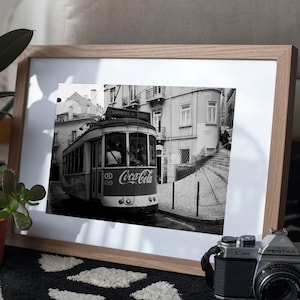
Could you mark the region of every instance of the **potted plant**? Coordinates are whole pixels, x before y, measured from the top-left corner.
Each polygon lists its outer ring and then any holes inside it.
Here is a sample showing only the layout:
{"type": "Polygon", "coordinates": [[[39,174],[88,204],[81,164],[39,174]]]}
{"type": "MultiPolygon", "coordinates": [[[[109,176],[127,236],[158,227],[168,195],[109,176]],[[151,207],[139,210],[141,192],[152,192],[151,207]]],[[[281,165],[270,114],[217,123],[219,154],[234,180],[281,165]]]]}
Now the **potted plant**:
{"type": "MultiPolygon", "coordinates": [[[[44,198],[45,194],[45,190],[42,186],[38,185],[29,190],[25,188],[24,184],[16,182],[15,175],[12,170],[8,170],[6,166],[1,166],[0,173],[0,265],[2,264],[7,224],[8,224],[7,220],[12,216],[17,227],[21,230],[26,230],[30,228],[32,224],[32,221],[25,205],[36,205],[38,200],[44,198]]],[[[0,36],[0,72],[7,68],[24,50],[31,41],[34,31],[26,29],[17,29],[0,36]]],[[[0,98],[10,98],[0,110],[0,142],[9,144],[10,128],[11,122],[13,117],[10,111],[13,106],[14,91],[0,91],[0,98]]]]}
{"type": "Polygon", "coordinates": [[[8,169],[4,164],[0,168],[0,265],[2,264],[4,251],[6,233],[8,224],[7,220],[12,217],[16,226],[20,230],[28,230],[32,224],[32,220],[27,209],[26,205],[35,206],[39,204],[38,201],[43,199],[46,194],[45,188],[41,185],[38,184],[29,189],[27,189],[23,183],[17,182],[15,174],[12,170],[8,169]]]}
{"type": "Polygon", "coordinates": [[[27,190],[23,182],[17,182],[16,177],[14,171],[7,168],[8,167],[4,165],[0,167],[0,219],[7,219],[12,216],[17,228],[20,230],[28,230],[32,224],[32,220],[26,207],[26,205],[35,206],[39,204],[38,200],[42,200],[46,194],[45,188],[41,185],[37,184],[27,190]]]}

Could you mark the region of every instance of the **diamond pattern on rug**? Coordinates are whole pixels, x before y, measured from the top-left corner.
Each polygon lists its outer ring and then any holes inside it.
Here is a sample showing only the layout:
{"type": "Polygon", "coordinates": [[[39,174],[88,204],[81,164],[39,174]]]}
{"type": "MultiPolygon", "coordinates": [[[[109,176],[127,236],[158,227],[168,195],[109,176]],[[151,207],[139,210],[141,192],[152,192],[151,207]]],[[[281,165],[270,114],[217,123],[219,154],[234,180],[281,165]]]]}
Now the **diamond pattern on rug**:
{"type": "Polygon", "coordinates": [[[130,286],[130,283],[138,281],[147,278],[147,274],[145,273],[135,272],[112,268],[99,267],[94,269],[80,272],[78,275],[68,276],[67,279],[80,282],[91,284],[98,287],[111,288],[126,288],[130,286]]]}
{"type": "MultiPolygon", "coordinates": [[[[0,300],[40,300],[44,299],[67,300],[122,300],[141,300],[188,300],[197,299],[214,300],[213,288],[208,288],[204,278],[200,276],[189,275],[136,266],[121,264],[78,257],[72,258],[66,255],[57,253],[47,253],[32,249],[22,248],[6,245],[4,262],[0,269],[0,300]],[[81,272],[99,268],[103,266],[107,270],[115,269],[122,271],[126,278],[130,272],[137,274],[141,274],[141,280],[130,282],[130,286],[126,288],[112,288],[100,287],[84,282],[67,279],[70,276],[78,276],[81,272]],[[50,267],[46,267],[43,260],[46,260],[47,264],[51,266],[52,273],[48,271],[50,267]],[[59,271],[63,268],[53,267],[62,264],[64,265],[64,271],[59,271]],[[69,263],[69,261],[77,263],[69,263]],[[74,266],[79,262],[79,265],[74,266]]],[[[110,277],[110,281],[114,281],[116,276],[114,272],[110,272],[106,277],[110,277]]]]}
{"type": "Polygon", "coordinates": [[[170,282],[163,281],[159,281],[161,282],[154,283],[142,289],[131,294],[130,296],[137,300],[154,300],[158,299],[171,300],[182,300],[176,288],[174,288],[174,285],[169,283],[170,282]]]}
{"type": "Polygon", "coordinates": [[[96,295],[86,294],[72,292],[66,291],[61,291],[57,289],[49,289],[49,294],[50,299],[61,300],[105,300],[105,297],[100,296],[96,295]]]}
{"type": "Polygon", "coordinates": [[[57,255],[42,254],[40,259],[39,260],[41,267],[45,272],[55,272],[64,271],[72,268],[84,262],[83,260],[72,257],[65,257],[57,255]]]}

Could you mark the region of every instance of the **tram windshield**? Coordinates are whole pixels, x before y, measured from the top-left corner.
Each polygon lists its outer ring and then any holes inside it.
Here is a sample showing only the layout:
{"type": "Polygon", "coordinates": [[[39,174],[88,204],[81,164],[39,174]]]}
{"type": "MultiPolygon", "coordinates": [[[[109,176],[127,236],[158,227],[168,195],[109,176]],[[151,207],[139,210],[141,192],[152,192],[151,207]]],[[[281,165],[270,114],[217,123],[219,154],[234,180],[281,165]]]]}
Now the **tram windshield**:
{"type": "Polygon", "coordinates": [[[147,135],[143,133],[130,133],[129,136],[129,165],[131,166],[144,165],[148,165],[155,166],[156,164],[156,140],[154,136],[149,136],[149,157],[148,154],[148,144],[147,135]]]}
{"type": "Polygon", "coordinates": [[[128,137],[125,133],[119,132],[115,132],[106,135],[105,151],[106,159],[106,166],[125,166],[126,164],[130,166],[156,166],[156,141],[155,137],[141,132],[127,133],[128,137]],[[129,144],[125,144],[127,140],[129,144]]]}
{"type": "Polygon", "coordinates": [[[126,137],[125,133],[115,132],[117,133],[111,133],[106,135],[106,147],[105,151],[106,155],[106,164],[107,166],[120,165],[125,165],[126,163],[126,137]]]}
{"type": "Polygon", "coordinates": [[[129,160],[130,166],[143,165],[148,165],[147,152],[147,135],[142,133],[130,133],[129,136],[129,160]]]}

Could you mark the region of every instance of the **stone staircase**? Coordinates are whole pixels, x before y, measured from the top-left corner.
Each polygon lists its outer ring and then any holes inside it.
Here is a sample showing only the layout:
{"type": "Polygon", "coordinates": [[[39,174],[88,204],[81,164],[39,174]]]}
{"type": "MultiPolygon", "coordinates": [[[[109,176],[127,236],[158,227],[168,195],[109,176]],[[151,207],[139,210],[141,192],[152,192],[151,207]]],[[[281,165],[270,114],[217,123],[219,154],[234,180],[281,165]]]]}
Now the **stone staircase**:
{"type": "Polygon", "coordinates": [[[213,180],[213,177],[217,176],[218,177],[222,180],[225,185],[227,185],[228,181],[228,177],[230,161],[230,151],[226,149],[222,149],[216,153],[213,157],[206,161],[202,168],[208,175],[209,173],[209,177],[213,180]]]}
{"type": "Polygon", "coordinates": [[[215,156],[210,158],[195,172],[173,183],[170,183],[158,185],[158,192],[159,206],[160,210],[174,213],[180,216],[190,217],[203,220],[224,220],[226,198],[230,156],[230,151],[226,149],[221,149],[215,156]],[[175,195],[174,204],[174,208],[172,208],[172,195],[175,195]],[[198,202],[198,214],[196,214],[197,206],[197,200],[198,202]]]}

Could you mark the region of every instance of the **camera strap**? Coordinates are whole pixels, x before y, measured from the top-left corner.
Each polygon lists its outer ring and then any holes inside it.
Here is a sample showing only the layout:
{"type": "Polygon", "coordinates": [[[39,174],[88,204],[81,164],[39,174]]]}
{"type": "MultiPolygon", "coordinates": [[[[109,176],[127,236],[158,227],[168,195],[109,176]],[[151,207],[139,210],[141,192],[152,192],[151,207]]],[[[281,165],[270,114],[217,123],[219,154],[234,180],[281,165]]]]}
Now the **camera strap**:
{"type": "Polygon", "coordinates": [[[220,251],[221,250],[219,246],[213,246],[204,254],[201,260],[201,267],[205,274],[205,279],[208,286],[213,287],[214,281],[214,271],[210,262],[210,256],[213,255],[218,254],[220,251]]]}

